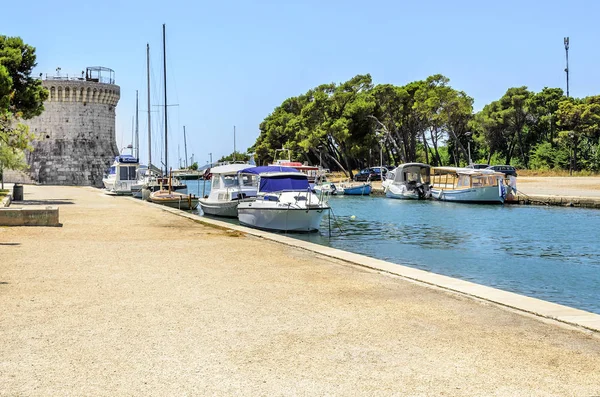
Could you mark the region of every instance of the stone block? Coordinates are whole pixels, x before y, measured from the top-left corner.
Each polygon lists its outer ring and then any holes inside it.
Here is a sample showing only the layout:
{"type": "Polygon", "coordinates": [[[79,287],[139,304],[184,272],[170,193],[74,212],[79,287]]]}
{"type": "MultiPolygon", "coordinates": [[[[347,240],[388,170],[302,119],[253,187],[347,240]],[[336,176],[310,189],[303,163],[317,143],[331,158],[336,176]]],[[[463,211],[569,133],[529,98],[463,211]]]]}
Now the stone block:
{"type": "Polygon", "coordinates": [[[27,207],[25,208],[0,208],[0,226],[61,226],[59,219],[59,211],[58,207],[49,206],[42,208],[27,207]]]}

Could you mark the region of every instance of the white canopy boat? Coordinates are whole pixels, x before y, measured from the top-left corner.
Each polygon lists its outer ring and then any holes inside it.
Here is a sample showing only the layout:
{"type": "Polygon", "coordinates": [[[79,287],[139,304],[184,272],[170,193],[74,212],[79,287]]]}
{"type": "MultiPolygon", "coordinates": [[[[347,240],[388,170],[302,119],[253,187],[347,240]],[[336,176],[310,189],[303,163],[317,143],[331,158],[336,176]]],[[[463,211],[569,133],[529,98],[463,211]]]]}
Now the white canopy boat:
{"type": "Polygon", "coordinates": [[[206,214],[215,216],[234,217],[238,217],[238,204],[240,200],[247,198],[255,197],[257,193],[258,176],[250,174],[239,175],[238,171],[251,168],[253,166],[247,164],[229,164],[215,167],[210,170],[211,176],[211,190],[208,196],[204,196],[199,200],[202,211],[206,214]]]}
{"type": "Polygon", "coordinates": [[[108,194],[119,195],[132,195],[131,189],[132,185],[136,183],[137,175],[137,170],[139,166],[139,160],[131,155],[124,154],[115,157],[113,164],[108,171],[108,173],[104,176],[103,181],[104,186],[108,194]]]}
{"type": "Polygon", "coordinates": [[[430,165],[419,163],[406,163],[398,166],[394,171],[389,173],[391,178],[386,181],[389,181],[384,188],[387,197],[397,199],[426,199],[431,196],[430,185],[430,165]]]}
{"type": "Polygon", "coordinates": [[[330,208],[327,203],[320,200],[310,187],[307,175],[289,167],[269,166],[250,168],[240,171],[239,174],[259,175],[257,196],[253,199],[241,201],[238,206],[238,219],[242,225],[268,230],[298,232],[309,232],[318,230],[324,213],[330,208]]]}
{"type": "Polygon", "coordinates": [[[444,201],[450,201],[472,203],[492,203],[503,204],[506,196],[506,190],[504,180],[504,174],[488,169],[478,169],[447,167],[433,167],[431,178],[431,196],[436,199],[444,201]]]}

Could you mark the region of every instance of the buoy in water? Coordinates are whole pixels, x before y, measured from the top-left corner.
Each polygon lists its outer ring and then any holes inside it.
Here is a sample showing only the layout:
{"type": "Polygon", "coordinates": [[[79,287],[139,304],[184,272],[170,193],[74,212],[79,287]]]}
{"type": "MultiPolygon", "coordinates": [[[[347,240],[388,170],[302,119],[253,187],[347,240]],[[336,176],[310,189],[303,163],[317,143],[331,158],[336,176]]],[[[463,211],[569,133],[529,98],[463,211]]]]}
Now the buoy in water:
{"type": "Polygon", "coordinates": [[[349,218],[354,219],[357,217],[354,215],[353,215],[349,218]]]}

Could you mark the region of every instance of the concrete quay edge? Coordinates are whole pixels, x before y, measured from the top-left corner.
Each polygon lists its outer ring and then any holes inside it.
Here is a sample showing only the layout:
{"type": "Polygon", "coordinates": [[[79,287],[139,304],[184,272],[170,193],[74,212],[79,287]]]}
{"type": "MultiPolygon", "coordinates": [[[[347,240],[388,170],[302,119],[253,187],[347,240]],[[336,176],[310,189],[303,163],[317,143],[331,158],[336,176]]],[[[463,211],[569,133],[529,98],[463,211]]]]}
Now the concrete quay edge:
{"type": "Polygon", "coordinates": [[[240,232],[253,236],[305,250],[363,267],[382,272],[431,287],[438,288],[503,306],[544,319],[556,321],[560,323],[595,332],[600,332],[600,315],[571,307],[494,288],[455,278],[373,258],[367,256],[292,238],[281,234],[277,234],[200,216],[183,211],[129,197],[127,199],[165,211],[206,225],[240,232]]]}

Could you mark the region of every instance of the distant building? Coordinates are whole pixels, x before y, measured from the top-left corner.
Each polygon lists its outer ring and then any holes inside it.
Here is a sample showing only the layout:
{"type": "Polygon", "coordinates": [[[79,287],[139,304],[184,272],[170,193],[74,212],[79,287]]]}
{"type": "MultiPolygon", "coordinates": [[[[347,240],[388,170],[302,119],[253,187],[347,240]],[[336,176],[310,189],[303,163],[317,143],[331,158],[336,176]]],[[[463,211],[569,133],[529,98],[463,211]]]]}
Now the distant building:
{"type": "Polygon", "coordinates": [[[102,176],[119,152],[115,134],[115,109],[120,97],[120,87],[115,84],[113,70],[102,67],[88,67],[81,77],[62,77],[58,68],[57,75],[45,78],[42,83],[49,92],[49,97],[44,104],[45,110],[40,116],[25,121],[37,138],[33,143],[34,150],[27,153],[26,157],[29,168],[28,174],[34,182],[52,185],[102,186],[102,176]]]}

